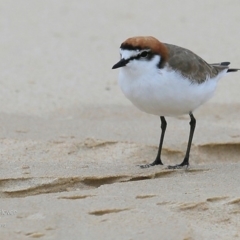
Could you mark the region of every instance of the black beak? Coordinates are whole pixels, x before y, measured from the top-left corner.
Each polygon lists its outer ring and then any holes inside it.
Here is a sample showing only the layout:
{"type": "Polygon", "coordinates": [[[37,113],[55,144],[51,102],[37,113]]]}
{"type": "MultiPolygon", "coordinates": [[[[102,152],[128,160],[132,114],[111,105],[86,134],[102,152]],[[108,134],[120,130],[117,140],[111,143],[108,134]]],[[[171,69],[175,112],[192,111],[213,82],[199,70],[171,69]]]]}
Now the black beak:
{"type": "Polygon", "coordinates": [[[126,66],[127,62],[124,58],[122,59],[111,68],[114,69],[126,66]]]}

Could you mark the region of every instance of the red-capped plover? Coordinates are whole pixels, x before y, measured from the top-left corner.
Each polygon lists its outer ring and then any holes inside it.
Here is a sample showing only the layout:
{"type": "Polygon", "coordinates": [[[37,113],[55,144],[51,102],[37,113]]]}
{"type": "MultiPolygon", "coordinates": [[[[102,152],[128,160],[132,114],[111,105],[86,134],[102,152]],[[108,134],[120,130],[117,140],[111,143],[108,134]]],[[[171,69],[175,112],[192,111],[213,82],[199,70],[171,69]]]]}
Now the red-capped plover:
{"type": "Polygon", "coordinates": [[[139,109],[147,113],[160,116],[162,130],[160,140],[158,152],[155,161],[149,164],[140,166],[144,168],[156,165],[162,165],[161,156],[162,145],[167,124],[164,116],[177,116],[185,114],[189,114],[190,118],[190,133],[186,153],[183,162],[174,166],[167,166],[171,169],[179,168],[189,165],[189,158],[192,140],[196,123],[196,121],[193,115],[193,111],[212,97],[219,79],[229,72],[234,72],[240,69],[228,68],[229,62],[225,62],[209,64],[190,50],[174,45],[163,43],[153,37],[132,37],[123,42],[120,47],[120,61],[113,66],[112,69],[120,68],[119,77],[119,84],[125,96],[139,109]]]}

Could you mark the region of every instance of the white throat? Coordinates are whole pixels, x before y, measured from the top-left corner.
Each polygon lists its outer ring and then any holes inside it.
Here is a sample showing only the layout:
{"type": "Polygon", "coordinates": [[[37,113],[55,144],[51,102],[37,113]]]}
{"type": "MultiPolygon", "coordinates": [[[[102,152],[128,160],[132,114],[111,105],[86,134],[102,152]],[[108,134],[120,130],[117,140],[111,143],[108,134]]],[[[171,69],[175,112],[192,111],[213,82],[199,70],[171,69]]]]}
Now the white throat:
{"type": "MultiPolygon", "coordinates": [[[[157,73],[159,70],[157,66],[161,59],[159,55],[154,55],[151,59],[145,58],[143,58],[133,59],[128,62],[126,66],[121,68],[120,70],[120,74],[121,72],[127,75],[142,75],[140,76],[147,74],[148,76],[154,73],[157,73]]],[[[140,54],[147,50],[128,50],[120,49],[120,52],[121,58],[127,60],[139,55],[140,54]]]]}

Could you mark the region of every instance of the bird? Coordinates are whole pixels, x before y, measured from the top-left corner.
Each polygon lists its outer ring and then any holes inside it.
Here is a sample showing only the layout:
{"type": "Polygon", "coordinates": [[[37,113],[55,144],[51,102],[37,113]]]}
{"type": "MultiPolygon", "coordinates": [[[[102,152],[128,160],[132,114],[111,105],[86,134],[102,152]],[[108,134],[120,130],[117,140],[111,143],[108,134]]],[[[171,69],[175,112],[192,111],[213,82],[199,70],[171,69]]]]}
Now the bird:
{"type": "Polygon", "coordinates": [[[137,36],[126,39],[120,46],[120,61],[113,65],[112,69],[120,68],[119,72],[118,83],[124,95],[140,110],[147,113],[159,116],[161,124],[161,131],[159,145],[157,155],[155,160],[149,164],[140,165],[141,168],[146,168],[158,165],[163,165],[161,155],[165,132],[167,127],[166,117],[175,117],[187,114],[190,116],[190,130],[187,147],[184,159],[180,164],[168,166],[168,169],[180,169],[189,166],[189,161],[190,153],[196,122],[193,111],[206,102],[212,97],[216,89],[218,80],[230,72],[236,72],[240,69],[236,68],[229,68],[230,62],[223,62],[210,64],[191,51],[182,47],[162,42],[151,36],[137,36]]]}

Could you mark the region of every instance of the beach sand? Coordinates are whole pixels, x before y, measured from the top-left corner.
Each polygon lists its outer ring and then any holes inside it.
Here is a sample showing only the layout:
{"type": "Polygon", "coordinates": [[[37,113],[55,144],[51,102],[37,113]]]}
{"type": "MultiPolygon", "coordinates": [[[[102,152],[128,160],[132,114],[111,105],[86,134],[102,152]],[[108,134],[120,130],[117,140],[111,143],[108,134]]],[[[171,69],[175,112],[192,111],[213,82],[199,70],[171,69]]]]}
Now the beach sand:
{"type": "Polygon", "coordinates": [[[240,73],[232,73],[220,81],[215,96],[194,113],[197,123],[192,149],[189,169],[167,170],[166,165],[180,163],[184,157],[189,133],[189,116],[167,118],[168,124],[163,150],[162,159],[165,165],[142,170],[138,165],[152,162],[156,156],[160,132],[160,121],[158,117],[139,112],[124,96],[117,83],[118,72],[110,69],[119,59],[119,45],[128,37],[139,35],[152,35],[163,41],[190,49],[209,62],[231,61],[231,67],[240,67],[239,40],[240,5],[238,1],[184,1],[116,1],[104,0],[100,2],[71,0],[51,1],[1,1],[0,6],[0,67],[0,152],[1,156],[0,167],[0,239],[129,239],[180,239],[184,240],[207,239],[240,239],[240,233],[240,105],[240,73]]]}

